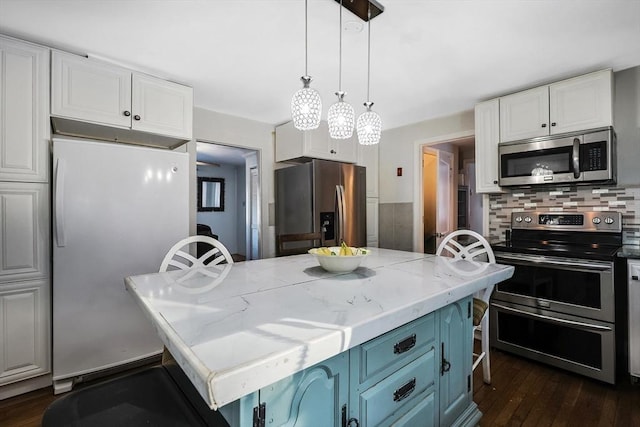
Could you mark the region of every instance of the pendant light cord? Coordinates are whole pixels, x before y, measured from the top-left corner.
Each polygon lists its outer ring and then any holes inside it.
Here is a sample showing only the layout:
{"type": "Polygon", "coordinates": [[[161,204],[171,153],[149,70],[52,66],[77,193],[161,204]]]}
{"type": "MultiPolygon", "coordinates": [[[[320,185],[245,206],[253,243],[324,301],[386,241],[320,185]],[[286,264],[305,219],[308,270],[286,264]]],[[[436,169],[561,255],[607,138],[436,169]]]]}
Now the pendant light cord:
{"type": "Polygon", "coordinates": [[[340,2],[340,11],[339,18],[340,26],[339,31],[340,29],[339,36],[339,90],[341,93],[341,74],[342,52],[342,13],[343,5],[342,0],[340,2]]]}
{"type": "Polygon", "coordinates": [[[308,76],[308,27],[308,0],[305,0],[305,76],[308,76]]]}
{"type": "Polygon", "coordinates": [[[371,18],[371,4],[372,3],[368,2],[368,42],[367,40],[368,46],[368,52],[367,57],[368,55],[367,70],[367,103],[371,102],[370,101],[370,68],[371,70],[370,63],[370,59],[371,55],[370,51],[371,41],[371,34],[370,30],[371,24],[370,26],[371,18]]]}

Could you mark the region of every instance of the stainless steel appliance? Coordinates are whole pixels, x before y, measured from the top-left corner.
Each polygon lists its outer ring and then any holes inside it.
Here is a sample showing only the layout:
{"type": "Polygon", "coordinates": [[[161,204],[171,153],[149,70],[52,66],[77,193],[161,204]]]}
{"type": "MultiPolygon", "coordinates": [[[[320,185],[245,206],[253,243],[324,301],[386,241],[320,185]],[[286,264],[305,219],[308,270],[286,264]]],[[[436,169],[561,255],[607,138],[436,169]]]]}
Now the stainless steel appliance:
{"type": "Polygon", "coordinates": [[[615,137],[613,129],[609,127],[578,133],[571,133],[541,137],[528,140],[499,144],[499,186],[524,186],[538,184],[599,182],[608,183],[615,183],[616,178],[615,137]]]}
{"type": "Polygon", "coordinates": [[[631,375],[636,381],[640,381],[640,261],[636,260],[628,260],[628,287],[629,337],[629,370],[631,375]]]}
{"type": "Polygon", "coordinates": [[[275,219],[276,235],[321,232],[322,246],[337,246],[343,241],[352,246],[366,246],[366,168],[357,165],[321,160],[313,160],[311,162],[275,170],[275,219]]]}
{"type": "Polygon", "coordinates": [[[614,274],[615,255],[622,243],[621,214],[617,212],[590,212],[568,213],[546,212],[513,212],[512,216],[510,240],[492,245],[498,263],[512,265],[516,268],[512,278],[497,285],[490,304],[491,346],[610,383],[615,383],[616,369],[616,302],[614,274]]]}

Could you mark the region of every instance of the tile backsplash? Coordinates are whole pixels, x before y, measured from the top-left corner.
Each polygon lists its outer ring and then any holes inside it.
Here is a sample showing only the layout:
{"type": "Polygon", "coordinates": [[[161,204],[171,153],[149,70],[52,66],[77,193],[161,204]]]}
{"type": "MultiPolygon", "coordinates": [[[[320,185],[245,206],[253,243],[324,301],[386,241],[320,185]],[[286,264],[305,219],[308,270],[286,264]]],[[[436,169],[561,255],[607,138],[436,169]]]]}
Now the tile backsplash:
{"type": "Polygon", "coordinates": [[[522,211],[580,212],[585,211],[617,211],[622,213],[623,231],[623,243],[640,245],[640,188],[636,187],[586,186],[565,186],[567,187],[547,188],[543,189],[533,188],[508,190],[504,193],[489,195],[489,238],[499,240],[504,239],[505,231],[510,228],[511,212],[522,211]]]}

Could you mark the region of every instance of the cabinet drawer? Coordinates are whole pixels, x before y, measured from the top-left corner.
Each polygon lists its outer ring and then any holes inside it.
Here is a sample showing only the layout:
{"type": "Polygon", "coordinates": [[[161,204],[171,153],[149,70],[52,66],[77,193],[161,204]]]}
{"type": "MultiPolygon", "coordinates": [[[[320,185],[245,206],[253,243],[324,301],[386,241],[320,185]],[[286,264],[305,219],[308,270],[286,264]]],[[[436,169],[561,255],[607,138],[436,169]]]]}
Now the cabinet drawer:
{"type": "Polygon", "coordinates": [[[355,358],[358,363],[359,368],[357,380],[358,384],[362,384],[368,380],[377,377],[381,378],[389,374],[399,366],[407,363],[427,351],[433,344],[435,337],[435,312],[407,324],[363,344],[354,350],[355,358]]]}
{"type": "Polygon", "coordinates": [[[390,422],[385,422],[379,427],[408,427],[415,426],[428,427],[435,426],[436,413],[435,402],[435,390],[426,391],[414,398],[417,404],[406,413],[399,418],[391,418],[390,422]]]}
{"type": "Polygon", "coordinates": [[[416,397],[435,385],[435,347],[430,347],[429,351],[364,392],[359,395],[360,404],[361,426],[379,426],[385,419],[394,418],[395,413],[418,403],[416,397]]]}

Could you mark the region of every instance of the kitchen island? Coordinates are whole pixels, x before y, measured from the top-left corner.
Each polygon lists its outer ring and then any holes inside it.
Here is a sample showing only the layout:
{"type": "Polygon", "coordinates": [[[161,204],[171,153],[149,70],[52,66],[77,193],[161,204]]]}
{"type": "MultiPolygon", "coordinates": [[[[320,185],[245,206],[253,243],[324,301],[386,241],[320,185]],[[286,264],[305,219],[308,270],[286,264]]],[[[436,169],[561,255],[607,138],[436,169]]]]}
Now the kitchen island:
{"type": "Polygon", "coordinates": [[[513,267],[485,264],[479,265],[430,255],[373,248],[370,254],[355,272],[338,274],[322,270],[313,256],[305,255],[260,260],[206,268],[133,276],[125,280],[127,288],[153,324],[168,350],[210,409],[220,409],[232,426],[253,424],[264,425],[266,416],[269,425],[295,424],[295,420],[304,416],[306,398],[318,394],[329,398],[314,400],[319,414],[326,414],[328,407],[333,425],[357,425],[374,425],[391,419],[382,404],[376,404],[376,387],[388,388],[395,402],[401,402],[408,414],[426,401],[436,405],[437,393],[428,393],[431,389],[459,388],[461,380],[466,393],[463,406],[464,419],[476,421],[480,414],[471,400],[471,294],[513,275],[513,267]],[[423,375],[438,369],[440,373],[455,372],[454,383],[447,384],[436,375],[423,375]],[[388,354],[378,352],[387,340],[391,343],[391,354],[397,354],[400,361],[388,360],[388,354]],[[278,406],[285,406],[283,418],[277,420],[278,406]],[[452,320],[459,319],[459,327],[451,329],[452,320]],[[449,348],[447,338],[456,340],[456,345],[449,348]],[[426,393],[432,400],[415,399],[426,393]],[[451,358],[464,361],[455,365],[451,358]],[[409,381],[402,380],[403,371],[409,381]]]}

